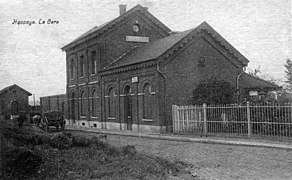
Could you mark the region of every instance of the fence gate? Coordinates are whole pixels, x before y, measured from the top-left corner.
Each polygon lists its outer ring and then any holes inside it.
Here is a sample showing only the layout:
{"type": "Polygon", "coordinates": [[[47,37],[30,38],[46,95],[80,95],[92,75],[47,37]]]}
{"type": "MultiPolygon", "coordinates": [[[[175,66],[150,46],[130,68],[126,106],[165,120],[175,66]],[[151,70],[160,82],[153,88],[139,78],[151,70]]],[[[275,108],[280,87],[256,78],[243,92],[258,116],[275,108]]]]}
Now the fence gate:
{"type": "Polygon", "coordinates": [[[204,131],[203,128],[203,107],[201,106],[184,106],[182,107],[175,105],[172,106],[173,120],[173,132],[176,133],[186,133],[184,132],[200,135],[202,135],[204,131]]]}

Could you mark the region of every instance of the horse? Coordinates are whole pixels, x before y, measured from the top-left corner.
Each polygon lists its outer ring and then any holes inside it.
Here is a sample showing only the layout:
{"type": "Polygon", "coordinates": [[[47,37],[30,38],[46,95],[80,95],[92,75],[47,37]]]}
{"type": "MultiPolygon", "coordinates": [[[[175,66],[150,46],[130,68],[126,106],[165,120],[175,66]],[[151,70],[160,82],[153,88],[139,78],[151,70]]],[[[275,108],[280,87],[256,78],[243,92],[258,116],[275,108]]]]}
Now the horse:
{"type": "Polygon", "coordinates": [[[39,115],[35,115],[34,117],[33,115],[32,121],[33,119],[33,124],[34,124],[44,130],[47,131],[48,123],[48,121],[46,117],[44,116],[39,115]]]}

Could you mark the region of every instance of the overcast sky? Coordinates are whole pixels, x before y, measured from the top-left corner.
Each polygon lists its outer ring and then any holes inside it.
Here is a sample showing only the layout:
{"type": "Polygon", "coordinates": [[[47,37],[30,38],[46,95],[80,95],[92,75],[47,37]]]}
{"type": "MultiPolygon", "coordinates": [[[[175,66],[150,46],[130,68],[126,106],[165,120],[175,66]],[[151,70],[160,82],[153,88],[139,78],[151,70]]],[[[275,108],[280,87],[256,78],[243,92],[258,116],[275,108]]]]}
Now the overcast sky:
{"type": "Polygon", "coordinates": [[[116,18],[119,14],[118,4],[127,4],[127,10],[138,4],[149,7],[149,12],[172,30],[181,31],[194,28],[204,21],[208,23],[250,61],[248,68],[254,69],[260,66],[262,73],[278,79],[284,80],[284,64],[287,58],[292,58],[291,21],[291,0],[176,0],[122,0],[118,1],[114,0],[42,0],[0,0],[0,89],[13,84],[17,84],[32,93],[37,97],[57,94],[66,93],[65,54],[60,48],[95,26],[116,18]],[[21,25],[12,24],[14,20],[23,21],[34,21],[38,24],[21,25]],[[39,24],[40,19],[46,21],[50,19],[60,22],[57,24],[39,24]]]}

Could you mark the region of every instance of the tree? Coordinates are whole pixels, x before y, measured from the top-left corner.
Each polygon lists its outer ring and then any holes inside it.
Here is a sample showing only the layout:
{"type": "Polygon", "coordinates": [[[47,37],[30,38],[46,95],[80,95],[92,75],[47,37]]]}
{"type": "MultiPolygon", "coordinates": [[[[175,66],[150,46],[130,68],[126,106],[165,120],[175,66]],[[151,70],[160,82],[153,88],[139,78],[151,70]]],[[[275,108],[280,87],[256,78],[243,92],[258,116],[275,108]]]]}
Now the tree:
{"type": "Polygon", "coordinates": [[[192,103],[193,104],[204,104],[202,103],[211,104],[227,104],[234,103],[236,99],[235,96],[235,92],[236,92],[235,88],[231,86],[228,82],[214,78],[212,78],[207,80],[201,81],[199,83],[193,92],[192,103]]]}
{"type": "Polygon", "coordinates": [[[285,73],[286,73],[285,77],[287,80],[285,82],[291,85],[292,85],[292,60],[288,58],[286,61],[286,64],[284,64],[285,69],[286,67],[285,73]]]}

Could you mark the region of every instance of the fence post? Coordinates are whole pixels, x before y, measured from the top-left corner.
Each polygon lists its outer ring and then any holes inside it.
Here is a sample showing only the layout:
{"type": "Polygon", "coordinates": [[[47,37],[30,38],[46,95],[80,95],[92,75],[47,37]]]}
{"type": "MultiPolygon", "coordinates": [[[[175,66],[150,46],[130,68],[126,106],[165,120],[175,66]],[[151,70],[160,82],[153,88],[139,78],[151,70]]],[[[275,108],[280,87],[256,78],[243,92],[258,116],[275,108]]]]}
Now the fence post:
{"type": "Polygon", "coordinates": [[[175,132],[175,114],[174,105],[172,105],[172,117],[173,123],[172,121],[173,126],[173,130],[172,130],[174,134],[175,132]]]}
{"type": "Polygon", "coordinates": [[[207,133],[207,114],[206,109],[206,105],[204,102],[203,107],[203,116],[204,120],[203,118],[204,122],[204,134],[206,137],[207,133]]]}
{"type": "Polygon", "coordinates": [[[251,134],[251,129],[250,116],[250,106],[248,101],[247,103],[247,115],[248,129],[248,138],[250,138],[251,134]]]}

